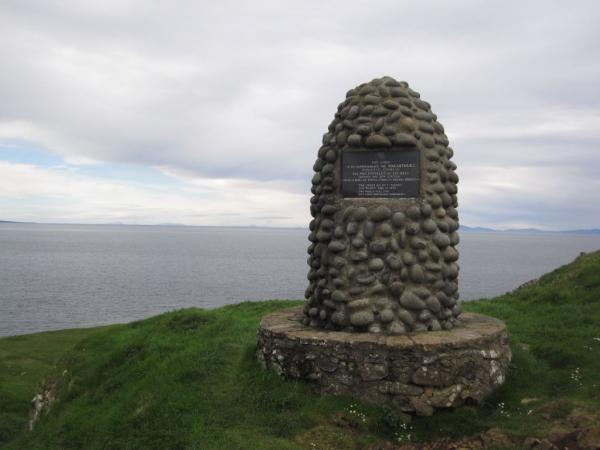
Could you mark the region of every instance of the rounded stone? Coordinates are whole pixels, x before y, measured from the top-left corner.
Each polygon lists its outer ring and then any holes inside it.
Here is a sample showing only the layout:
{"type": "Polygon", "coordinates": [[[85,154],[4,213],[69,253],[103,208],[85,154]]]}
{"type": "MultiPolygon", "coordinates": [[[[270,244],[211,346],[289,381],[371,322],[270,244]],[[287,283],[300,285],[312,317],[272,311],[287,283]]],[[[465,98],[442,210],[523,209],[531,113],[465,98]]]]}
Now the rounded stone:
{"type": "Polygon", "coordinates": [[[387,241],[383,240],[375,240],[369,244],[369,250],[373,253],[377,255],[382,255],[380,254],[386,253],[385,252],[387,248],[387,241]]]}
{"type": "Polygon", "coordinates": [[[451,232],[449,236],[450,240],[450,244],[454,246],[458,245],[460,241],[459,236],[457,232],[451,232]]]}
{"type": "Polygon", "coordinates": [[[352,119],[356,118],[359,114],[360,110],[358,106],[356,104],[349,109],[347,116],[348,119],[352,119]]]}
{"type": "Polygon", "coordinates": [[[390,309],[385,309],[380,312],[379,316],[382,323],[388,323],[393,321],[394,317],[394,312],[390,309]]]}
{"type": "Polygon", "coordinates": [[[330,241],[331,237],[331,233],[327,231],[321,230],[316,233],[316,237],[317,241],[321,242],[325,242],[323,243],[330,241]]]}
{"type": "MultiPolygon", "coordinates": [[[[427,148],[433,148],[435,144],[435,141],[433,137],[429,135],[422,135],[420,139],[421,143],[427,148]]],[[[420,126],[421,131],[423,131],[423,130],[420,126]]]]}
{"type": "Polygon", "coordinates": [[[356,222],[349,222],[346,227],[346,233],[349,235],[355,235],[357,232],[358,234],[358,223],[356,222]]]}
{"type": "Polygon", "coordinates": [[[376,279],[374,275],[370,274],[369,275],[365,274],[364,275],[360,275],[356,276],[356,282],[359,284],[367,286],[372,284],[376,279]]]}
{"type": "Polygon", "coordinates": [[[442,200],[439,195],[435,194],[433,194],[429,196],[429,202],[432,207],[432,208],[436,209],[442,206],[442,200]]]}
{"type": "Polygon", "coordinates": [[[445,248],[442,254],[445,261],[452,262],[457,260],[459,255],[457,250],[453,247],[448,246],[450,247],[445,248]]]}
{"type": "Polygon", "coordinates": [[[457,302],[455,306],[452,308],[452,312],[453,316],[457,317],[457,316],[461,315],[462,311],[463,311],[462,304],[461,302],[457,302]]]}
{"type": "Polygon", "coordinates": [[[335,241],[331,241],[328,246],[329,250],[333,252],[338,253],[344,251],[346,248],[346,244],[344,244],[344,242],[337,240],[335,241]]]}
{"type": "Polygon", "coordinates": [[[442,324],[442,328],[445,330],[450,330],[455,326],[449,321],[443,321],[442,324]]]}
{"type": "Polygon", "coordinates": [[[383,102],[383,106],[388,109],[393,110],[394,110],[398,109],[400,105],[394,101],[392,100],[387,100],[383,102]]]}
{"type": "Polygon", "coordinates": [[[401,212],[397,212],[393,214],[392,219],[392,224],[397,228],[401,228],[403,225],[405,221],[405,215],[401,212]]]}
{"type": "Polygon", "coordinates": [[[426,233],[431,234],[437,231],[437,226],[434,220],[430,219],[427,219],[423,222],[422,227],[423,229],[426,233]]]}
{"type": "Polygon", "coordinates": [[[445,217],[445,219],[444,219],[448,226],[448,230],[451,232],[453,232],[457,230],[459,226],[457,221],[456,221],[449,217],[445,217]]]}
{"type": "Polygon", "coordinates": [[[368,259],[368,255],[366,251],[358,251],[353,254],[352,254],[351,258],[354,262],[358,262],[363,261],[368,259]]]}
{"type": "Polygon", "coordinates": [[[393,233],[393,229],[389,223],[381,223],[379,227],[379,233],[384,237],[388,237],[392,236],[393,233]]]}
{"type": "MultiPolygon", "coordinates": [[[[441,264],[436,263],[429,261],[427,261],[424,265],[425,270],[432,272],[439,272],[443,269],[442,268],[441,264]]],[[[419,252],[419,253],[423,252],[424,254],[423,258],[420,257],[419,259],[425,261],[427,258],[427,252],[423,251],[419,252]]]]}
{"type": "Polygon", "coordinates": [[[392,142],[396,145],[406,147],[413,147],[417,146],[417,141],[412,135],[404,133],[397,133],[391,137],[392,142]]]}
{"type": "MultiPolygon", "coordinates": [[[[376,282],[368,291],[368,295],[372,297],[375,296],[381,295],[385,295],[385,287],[382,283],[376,282]]],[[[385,275],[382,276],[385,277],[385,275]]]]}
{"type": "Polygon", "coordinates": [[[375,322],[368,326],[368,332],[371,333],[377,334],[382,332],[382,329],[380,324],[376,322],[375,322]]]}
{"type": "Polygon", "coordinates": [[[370,307],[371,304],[369,299],[367,298],[360,298],[362,299],[357,299],[352,301],[348,303],[348,308],[351,310],[359,310],[370,307]]]}
{"type": "Polygon", "coordinates": [[[389,136],[393,136],[395,134],[396,130],[394,127],[388,125],[383,127],[383,134],[389,137],[389,136]]]}
{"type": "Polygon", "coordinates": [[[339,326],[347,326],[349,323],[347,315],[343,312],[341,311],[337,311],[332,314],[331,319],[332,323],[339,326]]]}
{"type": "Polygon", "coordinates": [[[420,286],[413,289],[414,294],[423,299],[427,298],[430,294],[430,292],[426,287],[420,286]]]}
{"type": "Polygon", "coordinates": [[[438,232],[434,234],[432,239],[436,246],[443,249],[450,245],[450,240],[449,236],[440,232],[438,232]]]}
{"type": "Polygon", "coordinates": [[[429,310],[425,309],[424,310],[420,312],[418,317],[419,321],[424,322],[428,322],[430,319],[431,321],[431,313],[429,310]]]}
{"type": "Polygon", "coordinates": [[[351,325],[359,327],[369,326],[368,325],[374,322],[374,318],[373,312],[369,311],[358,311],[350,314],[350,321],[351,325]]]}
{"type": "Polygon", "coordinates": [[[335,162],[336,158],[336,151],[332,149],[329,149],[325,155],[325,160],[331,163],[335,162]]]}
{"type": "MultiPolygon", "coordinates": [[[[342,217],[344,221],[345,221],[349,220],[352,216],[356,208],[354,206],[350,206],[346,208],[343,211],[342,217]]],[[[337,207],[333,205],[330,206],[333,206],[337,211],[337,207]]]]}
{"type": "Polygon", "coordinates": [[[333,205],[326,205],[321,208],[321,213],[326,216],[330,216],[334,215],[337,210],[333,205]]]}
{"type": "Polygon", "coordinates": [[[431,296],[426,299],[426,305],[429,310],[436,314],[440,312],[442,307],[441,306],[440,302],[437,297],[433,296],[431,296]]]}
{"type": "Polygon", "coordinates": [[[351,146],[360,146],[362,142],[362,137],[358,134],[350,134],[347,139],[347,143],[351,146]]]}
{"type": "Polygon", "coordinates": [[[346,259],[338,256],[335,256],[333,260],[333,266],[339,268],[341,268],[345,266],[347,262],[346,259]]]}
{"type": "Polygon", "coordinates": [[[396,322],[392,322],[388,328],[389,333],[393,335],[401,335],[406,334],[406,328],[402,323],[395,321],[396,322]]]}
{"type": "Polygon", "coordinates": [[[381,205],[374,209],[371,214],[371,219],[375,222],[380,222],[389,219],[392,215],[390,208],[384,205],[381,205]]]}
{"type": "Polygon", "coordinates": [[[410,278],[415,284],[419,284],[423,282],[424,278],[424,272],[422,266],[418,264],[413,264],[409,270],[409,274],[410,278]]]}
{"type": "Polygon", "coordinates": [[[402,260],[402,261],[405,265],[410,266],[414,264],[415,262],[415,258],[413,254],[409,252],[403,252],[401,256],[402,260]]]}
{"type": "Polygon", "coordinates": [[[450,280],[456,279],[458,276],[458,267],[455,263],[451,263],[443,266],[442,271],[445,277],[446,278],[450,280]]]}
{"type": "Polygon", "coordinates": [[[416,220],[420,218],[421,213],[420,208],[416,205],[411,205],[406,211],[407,216],[412,220],[416,220]]]}
{"type": "Polygon", "coordinates": [[[365,238],[369,239],[373,237],[375,233],[375,227],[373,222],[368,220],[364,223],[363,229],[363,233],[365,237],[365,238]]]}
{"type": "Polygon", "coordinates": [[[372,271],[376,272],[382,270],[384,267],[384,263],[382,259],[378,258],[373,258],[369,263],[369,269],[372,271]]]}
{"type": "Polygon", "coordinates": [[[336,277],[337,278],[333,278],[332,281],[333,285],[337,288],[343,287],[345,283],[343,279],[336,277]]]}
{"type": "Polygon", "coordinates": [[[419,233],[420,229],[420,227],[418,223],[417,222],[413,222],[409,224],[408,224],[406,228],[406,233],[409,235],[415,235],[419,233]]]}
{"type": "Polygon", "coordinates": [[[375,105],[379,104],[380,100],[381,100],[379,96],[373,95],[367,95],[363,98],[363,102],[368,105],[375,105]]]}
{"type": "Polygon", "coordinates": [[[421,310],[426,307],[425,302],[413,293],[409,291],[405,291],[400,298],[400,304],[406,308],[413,310],[421,310]]]}
{"type": "Polygon", "coordinates": [[[420,322],[417,322],[414,326],[414,331],[419,332],[423,332],[428,330],[428,326],[420,322]]]}
{"type": "Polygon", "coordinates": [[[321,220],[321,228],[328,230],[329,230],[333,227],[334,223],[331,219],[325,219],[321,220]]]}
{"type": "Polygon", "coordinates": [[[428,204],[426,203],[421,206],[421,212],[424,217],[429,217],[432,213],[432,207],[428,204]]]}
{"type": "Polygon", "coordinates": [[[427,243],[422,239],[418,237],[413,236],[411,240],[410,241],[410,246],[416,250],[422,250],[426,248],[427,247],[427,243]]]}
{"type": "MultiPolygon", "coordinates": [[[[264,317],[258,330],[257,357],[264,367],[277,372],[286,379],[305,381],[318,393],[351,396],[363,401],[380,405],[386,402],[410,406],[422,402],[433,411],[456,407],[468,402],[479,403],[496,387],[503,383],[512,356],[504,323],[491,317],[465,312],[460,321],[431,319],[426,326],[420,322],[414,325],[415,329],[432,332],[414,333],[409,337],[404,335],[412,326],[402,320],[402,316],[411,315],[406,309],[396,314],[401,320],[395,320],[393,311],[385,309],[379,313],[380,322],[386,324],[380,331],[390,334],[383,340],[379,333],[364,333],[314,329],[307,326],[311,321],[303,315],[301,306],[275,312],[264,317]],[[395,369],[400,366],[408,377],[399,382],[395,369]],[[434,362],[424,367],[423,361],[434,355],[434,362]],[[458,374],[468,373],[470,377],[461,377],[459,384],[454,377],[458,374]],[[384,358],[373,360],[373,355],[388,355],[384,358]],[[384,322],[383,317],[387,321],[391,312],[392,322],[384,322]],[[338,360],[330,356],[346,355],[338,360]]],[[[371,311],[359,311],[349,316],[344,311],[332,312],[331,320],[338,328],[345,328],[350,324],[365,329],[374,323],[375,318],[371,311]]]]}
{"type": "Polygon", "coordinates": [[[358,94],[361,95],[367,95],[376,92],[376,90],[372,85],[368,84],[363,84],[358,90],[358,94]]]}
{"type": "Polygon", "coordinates": [[[402,261],[397,256],[393,255],[389,255],[386,259],[386,262],[389,267],[394,270],[400,269],[402,265],[402,261]]]}
{"type": "Polygon", "coordinates": [[[429,330],[434,331],[440,331],[442,328],[438,320],[434,319],[430,322],[429,329],[429,330]]]}
{"type": "Polygon", "coordinates": [[[361,125],[356,128],[356,132],[361,135],[365,136],[370,134],[371,130],[371,129],[369,126],[365,125],[361,125]]]}
{"type": "MultiPolygon", "coordinates": [[[[391,284],[389,288],[391,294],[397,297],[401,295],[404,289],[404,284],[398,281],[396,281],[392,283],[391,284]]],[[[394,255],[391,255],[389,258],[394,255]]]]}
{"type": "Polygon", "coordinates": [[[347,298],[344,292],[340,290],[334,290],[331,295],[331,299],[337,302],[344,302],[348,299],[347,298]]]}
{"type": "Polygon", "coordinates": [[[434,150],[427,150],[425,153],[425,158],[426,158],[430,161],[439,161],[440,157],[439,153],[434,150]]]}
{"type": "Polygon", "coordinates": [[[354,210],[353,214],[353,218],[358,221],[362,221],[366,219],[368,215],[368,211],[367,208],[363,207],[359,207],[354,210]]]}
{"type": "Polygon", "coordinates": [[[363,121],[368,122],[371,120],[366,116],[370,116],[373,112],[374,110],[374,106],[372,105],[368,105],[363,108],[362,109],[360,114],[364,117],[358,117],[357,121],[360,121],[360,119],[366,119],[363,121]]]}
{"type": "Polygon", "coordinates": [[[378,134],[374,134],[367,137],[365,144],[367,147],[372,148],[385,147],[389,147],[393,144],[391,142],[386,136],[378,134]]]}
{"type": "Polygon", "coordinates": [[[404,309],[400,309],[397,313],[399,319],[404,323],[409,326],[411,326],[414,324],[415,320],[413,316],[408,310],[404,309]]]}
{"type": "Polygon", "coordinates": [[[344,235],[344,231],[342,226],[339,225],[335,227],[334,232],[334,237],[338,238],[339,239],[343,237],[344,235]]]}

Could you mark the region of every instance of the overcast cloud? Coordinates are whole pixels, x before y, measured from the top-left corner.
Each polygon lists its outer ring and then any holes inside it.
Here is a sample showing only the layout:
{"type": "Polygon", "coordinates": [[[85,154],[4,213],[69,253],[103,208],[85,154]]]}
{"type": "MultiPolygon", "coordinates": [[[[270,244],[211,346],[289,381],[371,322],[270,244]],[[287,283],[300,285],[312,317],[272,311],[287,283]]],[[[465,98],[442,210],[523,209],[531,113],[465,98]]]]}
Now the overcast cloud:
{"type": "Polygon", "coordinates": [[[0,3],[0,219],[96,223],[104,222],[295,226],[307,226],[312,166],[322,137],[347,89],[384,74],[406,81],[428,101],[446,129],[458,164],[461,222],[468,225],[559,229],[600,227],[600,3],[593,1],[374,1],[370,2],[194,1],[168,2],[124,1],[17,1],[0,3]]]}

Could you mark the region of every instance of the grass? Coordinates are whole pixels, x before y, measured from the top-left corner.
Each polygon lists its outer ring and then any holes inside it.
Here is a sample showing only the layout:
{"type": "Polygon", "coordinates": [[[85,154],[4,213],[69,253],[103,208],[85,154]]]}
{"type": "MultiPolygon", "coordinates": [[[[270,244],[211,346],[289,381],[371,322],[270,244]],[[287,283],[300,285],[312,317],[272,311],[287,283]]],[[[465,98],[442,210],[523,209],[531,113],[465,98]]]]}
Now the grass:
{"type": "Polygon", "coordinates": [[[9,337],[0,339],[0,444],[7,441],[21,430],[27,426],[30,402],[40,381],[55,368],[55,363],[68,349],[87,336],[110,327],[75,329],[38,333],[29,335],[9,337]]]}
{"type": "Polygon", "coordinates": [[[273,374],[262,370],[255,358],[255,334],[260,318],[268,312],[300,303],[285,301],[245,303],[212,310],[186,309],[127,324],[86,330],[69,330],[0,339],[0,447],[8,449],[153,449],[358,449],[386,442],[422,441],[444,436],[462,436],[477,433],[495,425],[518,436],[541,435],[549,425],[549,419],[563,417],[576,406],[597,410],[600,406],[600,252],[595,251],[541,278],[537,283],[498,298],[467,303],[466,309],[504,319],[508,325],[514,357],[506,383],[478,407],[466,407],[405,423],[405,416],[390,407],[366,405],[346,397],[316,397],[302,384],[283,381],[273,374]],[[31,433],[25,430],[30,401],[43,377],[57,383],[59,400],[31,433]]]}

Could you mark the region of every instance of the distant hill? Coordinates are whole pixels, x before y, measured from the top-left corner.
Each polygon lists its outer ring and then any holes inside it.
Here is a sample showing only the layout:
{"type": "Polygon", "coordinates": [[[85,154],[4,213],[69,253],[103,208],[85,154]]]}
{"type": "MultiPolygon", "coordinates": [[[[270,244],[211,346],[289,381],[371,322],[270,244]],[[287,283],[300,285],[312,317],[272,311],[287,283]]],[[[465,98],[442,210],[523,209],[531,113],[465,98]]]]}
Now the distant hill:
{"type": "Polygon", "coordinates": [[[483,227],[471,227],[464,225],[460,224],[460,231],[469,232],[498,232],[499,230],[483,227]]]}
{"type": "MultiPolygon", "coordinates": [[[[513,233],[517,234],[530,233],[534,234],[545,233],[575,234],[586,235],[600,235],[600,228],[586,229],[564,230],[543,230],[535,228],[509,229],[497,229],[477,226],[473,227],[460,224],[460,232],[491,233],[513,233]]],[[[68,223],[45,223],[45,225],[92,225],[96,226],[100,225],[115,226],[113,225],[126,226],[138,226],[159,227],[163,226],[176,227],[190,227],[213,228],[285,228],[302,229],[305,227],[284,227],[248,225],[190,225],[179,223],[164,223],[144,225],[122,223],[118,221],[113,223],[84,224],[68,223]]],[[[30,224],[34,224],[38,222],[22,222],[16,221],[0,220],[0,223],[17,224],[25,223],[30,224]]]]}
{"type": "Polygon", "coordinates": [[[592,229],[559,230],[542,230],[535,228],[509,229],[497,229],[482,227],[471,227],[464,225],[460,225],[460,231],[465,232],[478,232],[482,233],[487,232],[494,232],[522,234],[530,234],[549,233],[572,234],[587,234],[600,235],[600,229],[596,228],[592,229]]]}

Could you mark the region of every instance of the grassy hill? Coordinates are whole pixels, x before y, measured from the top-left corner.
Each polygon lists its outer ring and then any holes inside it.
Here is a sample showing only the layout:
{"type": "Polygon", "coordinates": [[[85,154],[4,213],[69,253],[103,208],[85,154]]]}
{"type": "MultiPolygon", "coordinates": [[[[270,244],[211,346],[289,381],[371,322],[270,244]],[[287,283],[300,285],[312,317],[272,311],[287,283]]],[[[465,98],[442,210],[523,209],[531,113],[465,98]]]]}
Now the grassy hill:
{"type": "Polygon", "coordinates": [[[576,411],[588,411],[588,419],[600,406],[600,252],[588,254],[542,277],[539,281],[498,298],[467,303],[466,309],[504,319],[508,325],[514,357],[506,383],[481,405],[438,414],[429,418],[410,418],[386,406],[369,406],[348,398],[316,397],[302,384],[283,381],[260,368],[254,356],[256,330],[262,315],[298,303],[286,301],[247,303],[211,310],[187,309],[128,324],[82,330],[69,330],[0,339],[0,447],[8,449],[181,449],[392,449],[394,445],[476,435],[496,426],[511,437],[544,436],[576,411]],[[59,398],[48,415],[44,415],[32,432],[27,431],[29,404],[43,377],[59,398]]]}

